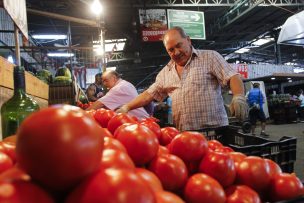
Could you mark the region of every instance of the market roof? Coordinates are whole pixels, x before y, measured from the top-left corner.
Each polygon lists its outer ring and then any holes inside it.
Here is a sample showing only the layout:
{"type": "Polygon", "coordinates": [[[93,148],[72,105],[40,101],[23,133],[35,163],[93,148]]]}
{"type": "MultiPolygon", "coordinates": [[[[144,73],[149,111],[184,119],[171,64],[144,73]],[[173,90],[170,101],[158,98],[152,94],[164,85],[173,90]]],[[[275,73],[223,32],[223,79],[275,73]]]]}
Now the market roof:
{"type": "Polygon", "coordinates": [[[244,82],[253,81],[264,81],[264,83],[269,83],[274,84],[290,82],[299,81],[304,81],[304,74],[300,74],[284,73],[274,73],[272,74],[267,76],[255,78],[247,79],[243,80],[244,82]]]}

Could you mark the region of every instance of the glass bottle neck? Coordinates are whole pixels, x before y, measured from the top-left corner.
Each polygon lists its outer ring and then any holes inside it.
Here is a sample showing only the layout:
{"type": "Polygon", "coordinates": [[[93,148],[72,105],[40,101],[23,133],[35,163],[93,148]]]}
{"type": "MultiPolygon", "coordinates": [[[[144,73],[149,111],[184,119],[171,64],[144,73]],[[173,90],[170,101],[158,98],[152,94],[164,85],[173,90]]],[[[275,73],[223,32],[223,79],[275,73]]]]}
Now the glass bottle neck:
{"type": "Polygon", "coordinates": [[[25,74],[24,70],[21,70],[16,68],[14,71],[14,92],[15,94],[17,93],[21,93],[19,94],[23,93],[24,95],[25,91],[25,74]]]}

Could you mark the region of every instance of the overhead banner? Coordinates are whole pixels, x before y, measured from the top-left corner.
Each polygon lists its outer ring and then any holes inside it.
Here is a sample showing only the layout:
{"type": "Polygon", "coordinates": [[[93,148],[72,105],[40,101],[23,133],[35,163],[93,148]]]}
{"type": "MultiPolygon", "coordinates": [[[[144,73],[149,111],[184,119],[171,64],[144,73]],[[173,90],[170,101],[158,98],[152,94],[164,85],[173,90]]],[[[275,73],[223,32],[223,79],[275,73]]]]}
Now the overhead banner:
{"type": "Polygon", "coordinates": [[[162,40],[162,37],[165,33],[168,28],[167,22],[166,11],[165,9],[150,9],[144,10],[146,9],[139,9],[140,28],[141,30],[142,40],[145,42],[158,41],[162,40]]]}
{"type": "Polygon", "coordinates": [[[12,19],[23,34],[26,38],[27,40],[28,38],[28,30],[27,17],[26,8],[26,4],[25,0],[3,0],[4,7],[5,9],[11,17],[12,19]]]}
{"type": "Polygon", "coordinates": [[[249,78],[248,77],[248,68],[247,64],[236,64],[236,69],[239,74],[245,79],[249,78]]]}
{"type": "Polygon", "coordinates": [[[195,11],[179,10],[168,9],[167,11],[168,19],[168,27],[171,28],[177,26],[182,27],[190,38],[193,39],[206,39],[204,13],[195,11]]]}

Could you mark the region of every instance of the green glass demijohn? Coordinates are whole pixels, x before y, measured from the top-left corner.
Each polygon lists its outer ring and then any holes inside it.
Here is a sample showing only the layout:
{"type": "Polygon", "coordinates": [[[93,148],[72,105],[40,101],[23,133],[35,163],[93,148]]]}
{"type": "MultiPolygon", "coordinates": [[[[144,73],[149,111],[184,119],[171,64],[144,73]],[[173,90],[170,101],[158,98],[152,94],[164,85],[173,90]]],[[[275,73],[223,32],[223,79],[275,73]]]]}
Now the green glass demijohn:
{"type": "Polygon", "coordinates": [[[39,106],[36,101],[35,101],[25,93],[25,69],[21,66],[14,66],[14,95],[7,101],[2,105],[1,110],[2,133],[2,137],[3,139],[7,137],[16,133],[18,128],[24,119],[28,116],[35,111],[39,110],[39,106]]]}

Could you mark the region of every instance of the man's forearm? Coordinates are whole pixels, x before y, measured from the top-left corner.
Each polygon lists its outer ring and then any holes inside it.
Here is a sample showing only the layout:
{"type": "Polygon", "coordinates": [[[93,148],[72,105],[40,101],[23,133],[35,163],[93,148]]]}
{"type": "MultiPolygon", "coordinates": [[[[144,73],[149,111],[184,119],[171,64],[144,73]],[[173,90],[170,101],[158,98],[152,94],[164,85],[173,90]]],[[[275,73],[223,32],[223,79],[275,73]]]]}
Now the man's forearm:
{"type": "Polygon", "coordinates": [[[153,99],[152,95],[151,95],[146,91],[145,91],[139,95],[134,99],[125,105],[128,107],[129,111],[130,110],[142,107],[150,103],[153,99]]]}
{"type": "Polygon", "coordinates": [[[244,85],[242,80],[239,75],[235,75],[231,77],[230,82],[230,88],[232,92],[233,95],[244,95],[244,85]]]}
{"type": "Polygon", "coordinates": [[[86,109],[87,110],[94,110],[92,109],[96,110],[105,106],[104,105],[103,103],[99,101],[95,101],[91,106],[86,109]]]}

